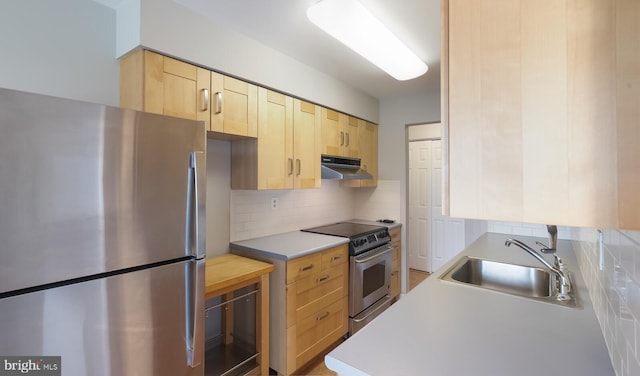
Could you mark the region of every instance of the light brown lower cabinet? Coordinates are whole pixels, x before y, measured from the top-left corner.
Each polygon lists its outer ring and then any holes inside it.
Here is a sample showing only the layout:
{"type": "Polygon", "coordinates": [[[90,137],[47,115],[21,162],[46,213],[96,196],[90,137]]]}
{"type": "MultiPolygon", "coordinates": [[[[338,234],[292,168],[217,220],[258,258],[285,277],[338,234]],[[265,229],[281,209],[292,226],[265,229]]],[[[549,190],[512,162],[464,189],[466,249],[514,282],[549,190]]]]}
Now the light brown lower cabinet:
{"type": "Polygon", "coordinates": [[[391,237],[391,241],[393,249],[392,252],[392,263],[391,272],[390,291],[390,295],[393,301],[397,300],[400,295],[401,291],[401,282],[402,278],[401,267],[401,227],[397,227],[389,230],[389,233],[391,237]]]}
{"type": "Polygon", "coordinates": [[[291,375],[320,354],[348,332],[348,245],[343,245],[288,261],[233,248],[234,253],[274,263],[275,269],[271,276],[270,287],[270,367],[282,375],[291,375]]]}

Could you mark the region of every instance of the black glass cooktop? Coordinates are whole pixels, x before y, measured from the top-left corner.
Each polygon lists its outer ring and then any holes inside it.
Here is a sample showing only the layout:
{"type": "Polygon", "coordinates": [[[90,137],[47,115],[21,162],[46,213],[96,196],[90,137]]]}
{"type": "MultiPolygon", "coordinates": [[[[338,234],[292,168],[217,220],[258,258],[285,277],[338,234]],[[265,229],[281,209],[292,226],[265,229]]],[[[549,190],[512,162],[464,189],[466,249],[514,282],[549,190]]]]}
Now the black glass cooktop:
{"type": "Polygon", "coordinates": [[[367,234],[387,229],[386,227],[378,226],[347,222],[340,222],[334,224],[326,225],[312,228],[304,229],[301,231],[316,233],[320,234],[337,236],[350,238],[367,234]]]}

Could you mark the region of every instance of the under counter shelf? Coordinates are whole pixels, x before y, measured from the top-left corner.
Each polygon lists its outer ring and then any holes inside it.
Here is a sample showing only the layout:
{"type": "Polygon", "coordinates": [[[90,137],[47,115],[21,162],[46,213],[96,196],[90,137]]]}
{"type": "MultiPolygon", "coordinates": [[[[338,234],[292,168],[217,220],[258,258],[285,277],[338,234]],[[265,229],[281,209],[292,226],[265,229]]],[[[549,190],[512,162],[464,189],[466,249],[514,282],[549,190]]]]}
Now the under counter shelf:
{"type": "Polygon", "coordinates": [[[207,308],[207,313],[216,309],[225,309],[220,313],[222,324],[222,334],[219,340],[206,345],[205,371],[206,375],[228,375],[233,374],[237,371],[245,373],[257,363],[255,370],[264,375],[268,374],[269,366],[269,274],[275,267],[271,264],[232,254],[206,259],[206,268],[205,299],[210,300],[219,297],[222,301],[207,308]],[[239,336],[234,336],[234,307],[237,301],[254,298],[255,316],[255,345],[251,343],[244,343],[239,336]]]}

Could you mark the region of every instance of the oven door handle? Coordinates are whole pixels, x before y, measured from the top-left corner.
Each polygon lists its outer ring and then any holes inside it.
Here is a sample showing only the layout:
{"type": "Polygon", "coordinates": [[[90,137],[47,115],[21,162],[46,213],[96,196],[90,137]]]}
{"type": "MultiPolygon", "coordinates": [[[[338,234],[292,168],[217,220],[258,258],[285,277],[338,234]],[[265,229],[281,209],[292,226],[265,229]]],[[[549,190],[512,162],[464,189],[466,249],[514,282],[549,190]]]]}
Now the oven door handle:
{"type": "Polygon", "coordinates": [[[385,308],[385,306],[390,300],[391,302],[391,298],[388,294],[385,298],[381,299],[381,303],[373,310],[366,315],[366,316],[359,318],[354,318],[353,321],[357,323],[363,322],[373,315],[379,311],[381,310],[379,309],[385,308]]]}
{"type": "MultiPolygon", "coordinates": [[[[357,263],[364,263],[369,261],[375,258],[390,252],[394,249],[391,245],[385,245],[385,246],[378,248],[379,249],[384,247],[384,251],[379,252],[374,252],[376,253],[372,255],[363,259],[359,259],[358,256],[354,257],[354,262],[357,263]]],[[[372,251],[369,251],[364,254],[366,254],[372,251]]],[[[377,249],[374,249],[373,251],[377,251],[377,249]]]]}

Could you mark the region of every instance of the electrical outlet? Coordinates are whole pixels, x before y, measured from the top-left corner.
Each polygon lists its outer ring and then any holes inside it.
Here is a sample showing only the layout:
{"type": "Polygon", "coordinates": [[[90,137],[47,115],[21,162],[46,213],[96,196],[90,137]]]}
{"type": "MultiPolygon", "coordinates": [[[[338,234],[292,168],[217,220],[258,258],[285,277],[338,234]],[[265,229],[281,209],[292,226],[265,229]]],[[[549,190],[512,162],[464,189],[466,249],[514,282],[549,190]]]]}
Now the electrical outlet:
{"type": "Polygon", "coordinates": [[[271,201],[271,206],[272,210],[273,210],[277,209],[278,205],[278,199],[276,198],[272,198],[271,201]]]}

